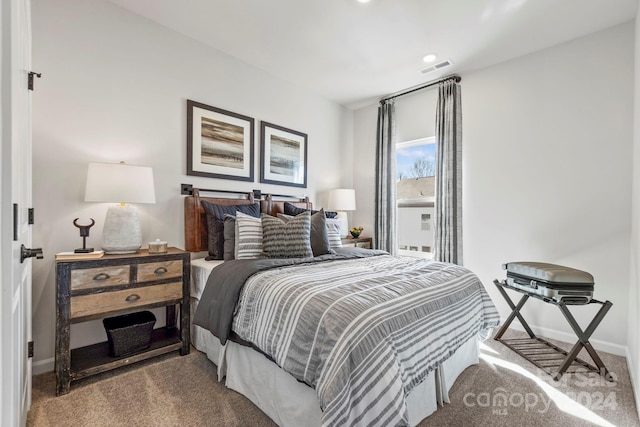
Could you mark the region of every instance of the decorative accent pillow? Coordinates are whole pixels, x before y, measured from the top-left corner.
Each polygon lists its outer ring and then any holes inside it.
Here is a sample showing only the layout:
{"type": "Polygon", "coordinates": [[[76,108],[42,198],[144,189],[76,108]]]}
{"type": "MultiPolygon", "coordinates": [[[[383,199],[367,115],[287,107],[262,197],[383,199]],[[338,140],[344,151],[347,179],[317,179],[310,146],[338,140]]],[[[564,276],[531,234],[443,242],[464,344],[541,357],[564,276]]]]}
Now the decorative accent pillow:
{"type": "MultiPolygon", "coordinates": [[[[303,212],[307,211],[307,209],[297,207],[289,202],[284,202],[284,214],[294,216],[301,214],[303,212]]],[[[326,218],[334,218],[337,216],[337,212],[325,211],[326,218]]],[[[311,210],[312,215],[320,211],[316,210],[311,210]]]]}
{"type": "Polygon", "coordinates": [[[340,219],[326,219],[326,227],[329,244],[331,248],[341,247],[342,245],[340,219]]]}
{"type": "Polygon", "coordinates": [[[263,231],[261,219],[246,215],[241,212],[237,212],[235,222],[235,259],[253,259],[262,257],[263,251],[263,231]]]}
{"type": "Polygon", "coordinates": [[[311,213],[307,211],[286,222],[279,218],[268,215],[263,213],[261,216],[263,232],[263,251],[265,256],[269,258],[304,258],[313,256],[310,241],[311,213]]]}
{"type": "Polygon", "coordinates": [[[260,214],[260,207],[259,203],[239,205],[219,205],[203,200],[202,199],[201,204],[206,213],[208,230],[208,249],[209,253],[208,260],[215,259],[223,259],[224,249],[223,245],[224,239],[224,214],[235,216],[237,211],[259,218],[260,214]]]}
{"type": "MultiPolygon", "coordinates": [[[[330,247],[326,226],[326,220],[324,211],[322,209],[316,213],[311,215],[311,219],[310,242],[314,258],[321,255],[336,253],[330,247]]],[[[277,216],[287,222],[295,217],[289,215],[278,213],[277,216]]]]}
{"type": "Polygon", "coordinates": [[[236,217],[228,214],[224,215],[224,230],[223,234],[224,238],[223,249],[223,259],[227,261],[235,259],[235,239],[236,217]]]}

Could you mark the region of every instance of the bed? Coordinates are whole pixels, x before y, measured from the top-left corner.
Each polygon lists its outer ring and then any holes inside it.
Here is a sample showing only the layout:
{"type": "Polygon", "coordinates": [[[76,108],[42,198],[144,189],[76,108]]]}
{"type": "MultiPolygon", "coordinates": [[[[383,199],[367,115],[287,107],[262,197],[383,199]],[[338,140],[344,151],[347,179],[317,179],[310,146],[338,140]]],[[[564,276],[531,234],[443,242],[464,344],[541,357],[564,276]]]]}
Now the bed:
{"type": "MultiPolygon", "coordinates": [[[[482,285],[473,273],[458,266],[393,257],[379,251],[334,248],[335,253],[303,259],[237,260],[229,261],[197,259],[192,261],[192,344],[216,365],[219,380],[248,398],[280,426],[313,425],[416,425],[448,400],[448,392],[458,375],[468,366],[478,363],[479,343],[499,321],[498,314],[482,285]]],[[[255,203],[251,194],[242,199],[201,198],[197,189],[192,196],[185,198],[185,247],[192,252],[206,251],[209,245],[206,217],[201,206],[202,200],[226,206],[255,203]]],[[[276,215],[284,211],[283,204],[268,197],[259,201],[261,212],[276,215]]],[[[313,208],[307,199],[294,204],[303,209],[313,208]]]]}

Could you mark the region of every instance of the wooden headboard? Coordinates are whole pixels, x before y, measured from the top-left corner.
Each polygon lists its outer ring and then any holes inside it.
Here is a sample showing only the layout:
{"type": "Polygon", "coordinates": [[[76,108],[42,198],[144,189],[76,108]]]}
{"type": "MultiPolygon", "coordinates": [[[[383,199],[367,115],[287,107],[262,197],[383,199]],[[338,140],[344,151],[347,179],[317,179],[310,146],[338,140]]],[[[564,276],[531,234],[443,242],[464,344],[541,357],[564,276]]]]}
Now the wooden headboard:
{"type": "MultiPolygon", "coordinates": [[[[242,198],[200,197],[200,190],[193,188],[191,196],[184,197],[184,204],[185,250],[192,252],[208,251],[208,230],[206,214],[201,204],[202,200],[221,205],[236,205],[257,203],[253,193],[238,193],[242,198]]],[[[259,200],[261,213],[266,213],[275,217],[278,213],[284,213],[284,205],[285,201],[275,201],[270,194],[265,194],[263,200],[259,200]]],[[[288,202],[298,207],[308,209],[312,209],[312,205],[306,197],[304,200],[293,200],[288,202]]]]}

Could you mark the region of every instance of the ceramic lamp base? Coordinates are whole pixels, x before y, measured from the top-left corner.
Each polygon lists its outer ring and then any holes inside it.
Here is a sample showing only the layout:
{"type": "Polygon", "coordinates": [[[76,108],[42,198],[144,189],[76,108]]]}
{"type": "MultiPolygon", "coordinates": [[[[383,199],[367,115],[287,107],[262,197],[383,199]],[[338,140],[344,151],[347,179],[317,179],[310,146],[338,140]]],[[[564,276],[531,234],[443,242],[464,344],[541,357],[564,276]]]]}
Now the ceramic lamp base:
{"type": "Polygon", "coordinates": [[[132,206],[124,205],[126,206],[112,206],[108,209],[105,220],[102,237],[102,247],[107,254],[121,254],[134,253],[142,246],[142,237],[140,223],[137,209],[132,206]]]}
{"type": "Polygon", "coordinates": [[[349,236],[349,232],[348,217],[347,212],[342,211],[338,211],[338,216],[337,214],[336,219],[340,220],[340,224],[341,236],[343,238],[345,238],[349,236]]]}

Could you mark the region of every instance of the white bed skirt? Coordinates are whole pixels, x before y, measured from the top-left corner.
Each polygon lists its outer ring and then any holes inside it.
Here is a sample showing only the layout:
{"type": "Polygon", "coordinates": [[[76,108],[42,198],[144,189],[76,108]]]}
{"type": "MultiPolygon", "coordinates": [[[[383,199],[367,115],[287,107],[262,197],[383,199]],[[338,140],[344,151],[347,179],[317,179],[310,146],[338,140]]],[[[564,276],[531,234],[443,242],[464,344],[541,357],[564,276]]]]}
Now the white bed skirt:
{"type": "MultiPolygon", "coordinates": [[[[206,353],[207,357],[217,366],[218,380],[224,380],[227,387],[244,395],[279,425],[284,427],[311,426],[321,426],[321,413],[315,392],[312,388],[297,380],[263,355],[251,348],[229,341],[223,347],[219,340],[208,331],[198,326],[192,326],[192,343],[197,350],[206,353]]],[[[438,404],[449,403],[448,392],[459,375],[469,366],[479,362],[479,340],[474,336],[464,344],[435,371],[430,373],[424,381],[407,396],[407,403],[410,423],[413,427],[436,410],[438,404]]]]}

